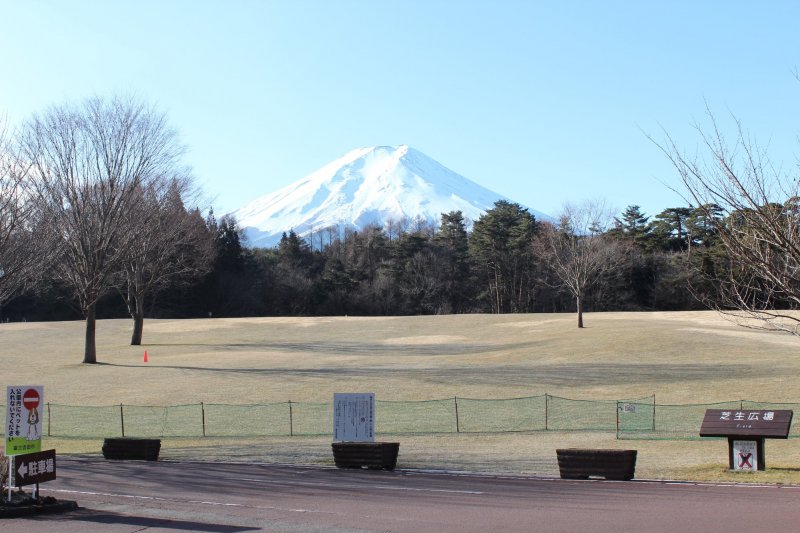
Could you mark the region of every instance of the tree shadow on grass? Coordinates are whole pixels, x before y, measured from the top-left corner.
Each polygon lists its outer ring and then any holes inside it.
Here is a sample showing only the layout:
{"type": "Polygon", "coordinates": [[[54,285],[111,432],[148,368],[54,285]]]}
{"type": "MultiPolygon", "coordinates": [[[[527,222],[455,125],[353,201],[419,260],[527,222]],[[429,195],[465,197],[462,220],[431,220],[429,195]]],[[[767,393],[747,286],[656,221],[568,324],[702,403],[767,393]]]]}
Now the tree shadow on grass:
{"type": "Polygon", "coordinates": [[[391,344],[344,342],[339,343],[321,342],[286,342],[284,343],[232,343],[228,344],[202,343],[164,343],[142,344],[143,348],[172,347],[194,347],[217,348],[224,351],[232,350],[253,351],[283,351],[295,353],[382,356],[418,355],[433,356],[440,355],[444,356],[511,351],[522,349],[534,349],[536,343],[494,344],[465,344],[453,343],[431,344],[391,344]]]}
{"type": "Polygon", "coordinates": [[[270,368],[210,367],[183,365],[131,365],[111,363],[97,363],[103,365],[156,371],[160,369],[170,369],[190,372],[266,376],[326,378],[393,378],[412,379],[439,384],[469,384],[530,386],[535,384],[545,386],[565,386],[579,384],[583,386],[606,385],[620,385],[632,383],[651,383],[655,384],[737,378],[746,375],[752,378],[773,376],[782,369],[743,364],[701,364],[643,363],[639,364],[619,363],[590,363],[487,367],[482,365],[439,368],[400,368],[377,366],[356,366],[350,367],[336,366],[312,368],[294,368],[288,367],[270,368]]]}

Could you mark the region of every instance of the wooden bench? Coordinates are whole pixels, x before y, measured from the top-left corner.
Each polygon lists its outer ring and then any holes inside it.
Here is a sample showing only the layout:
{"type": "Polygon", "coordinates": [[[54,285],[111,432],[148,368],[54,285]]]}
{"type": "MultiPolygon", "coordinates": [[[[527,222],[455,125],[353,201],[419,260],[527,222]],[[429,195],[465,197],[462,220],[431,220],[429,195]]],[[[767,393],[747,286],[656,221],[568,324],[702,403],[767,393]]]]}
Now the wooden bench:
{"type": "Polygon", "coordinates": [[[161,439],[136,438],[128,437],[119,437],[117,438],[105,438],[102,448],[103,458],[115,460],[140,460],[157,461],[160,452],[161,439]]]}
{"type": "Polygon", "coordinates": [[[396,465],[399,448],[399,443],[395,442],[333,442],[332,447],[335,465],[339,468],[361,468],[393,470],[396,465]]]}
{"type": "Polygon", "coordinates": [[[629,480],[634,478],[637,450],[587,449],[556,449],[561,479],[587,479],[591,477],[600,477],[613,480],[629,480]]]}

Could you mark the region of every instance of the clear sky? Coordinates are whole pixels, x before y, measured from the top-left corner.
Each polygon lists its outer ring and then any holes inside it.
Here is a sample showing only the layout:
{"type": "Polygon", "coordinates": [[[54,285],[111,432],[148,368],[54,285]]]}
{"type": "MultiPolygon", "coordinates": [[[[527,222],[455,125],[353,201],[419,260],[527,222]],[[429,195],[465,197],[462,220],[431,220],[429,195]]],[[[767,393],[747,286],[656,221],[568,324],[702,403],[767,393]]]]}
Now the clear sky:
{"type": "Polygon", "coordinates": [[[219,215],[301,178],[352,149],[363,146],[408,144],[470,179],[524,205],[556,215],[565,201],[603,198],[618,211],[637,203],[649,215],[684,202],[667,185],[677,186],[675,172],[645,134],[662,138],[664,129],[691,152],[699,142],[692,125],[704,120],[706,104],[726,121],[732,113],[787,166],[795,165],[800,84],[794,75],[800,65],[800,1],[653,1],[369,0],[158,0],[154,1],[68,0],[0,0],[0,109],[14,124],[49,106],[94,95],[133,94],[163,109],[189,149],[186,160],[219,215]]]}

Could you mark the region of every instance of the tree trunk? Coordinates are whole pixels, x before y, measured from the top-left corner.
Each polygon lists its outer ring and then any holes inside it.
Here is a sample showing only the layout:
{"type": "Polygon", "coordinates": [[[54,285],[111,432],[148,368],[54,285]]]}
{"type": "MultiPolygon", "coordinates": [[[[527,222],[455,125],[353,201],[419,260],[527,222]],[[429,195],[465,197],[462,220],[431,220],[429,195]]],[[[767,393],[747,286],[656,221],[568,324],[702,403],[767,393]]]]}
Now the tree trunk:
{"type": "Polygon", "coordinates": [[[143,313],[137,310],[137,312],[133,318],[134,324],[132,336],[131,341],[131,345],[136,346],[141,345],[142,341],[143,331],[143,324],[144,320],[143,313]]]}
{"type": "Polygon", "coordinates": [[[691,233],[687,231],[687,257],[691,259],[692,247],[692,237],[691,233]]]}
{"type": "Polygon", "coordinates": [[[496,267],[494,268],[495,286],[496,310],[497,315],[502,313],[501,307],[502,303],[500,291],[500,279],[498,271],[496,267]]]}
{"type": "Polygon", "coordinates": [[[88,306],[86,313],[85,349],[83,364],[96,364],[96,313],[95,304],[93,303],[88,306]]]}
{"type": "Polygon", "coordinates": [[[134,323],[133,331],[131,341],[131,345],[137,346],[141,345],[143,333],[144,315],[144,295],[137,292],[134,295],[129,289],[128,305],[130,314],[133,319],[134,323]]]}
{"type": "Polygon", "coordinates": [[[582,298],[579,296],[576,298],[577,310],[578,328],[584,328],[583,319],[582,298]]]}

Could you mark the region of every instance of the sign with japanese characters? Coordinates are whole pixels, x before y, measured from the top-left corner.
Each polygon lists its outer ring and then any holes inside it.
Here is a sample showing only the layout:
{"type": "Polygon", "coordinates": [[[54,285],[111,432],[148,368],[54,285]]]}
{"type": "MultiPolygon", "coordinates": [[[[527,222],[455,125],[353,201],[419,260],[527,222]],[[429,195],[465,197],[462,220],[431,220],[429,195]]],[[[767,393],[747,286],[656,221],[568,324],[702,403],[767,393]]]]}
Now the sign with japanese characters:
{"type": "Polygon", "coordinates": [[[793,414],[792,410],[723,409],[707,409],[700,430],[700,437],[735,436],[746,436],[768,438],[779,438],[784,439],[788,438],[793,414]]]}
{"type": "Polygon", "coordinates": [[[55,450],[47,450],[42,452],[20,455],[16,456],[14,462],[14,485],[18,487],[56,480],[56,454],[55,450]]]}
{"type": "Polygon", "coordinates": [[[733,469],[737,470],[758,471],[758,452],[757,448],[758,442],[750,440],[733,440],[733,469]]]}
{"type": "Polygon", "coordinates": [[[8,386],[6,400],[6,424],[5,428],[6,440],[5,452],[7,456],[13,456],[32,453],[41,451],[42,418],[39,413],[44,401],[43,386],[8,386]]]}
{"type": "Polygon", "coordinates": [[[622,409],[624,413],[634,413],[634,415],[637,411],[637,405],[634,403],[624,403],[623,405],[623,409],[622,409]]]}
{"type": "Polygon", "coordinates": [[[333,440],[339,442],[374,442],[375,412],[375,393],[334,393],[334,419],[333,423],[334,431],[333,440]]]}

